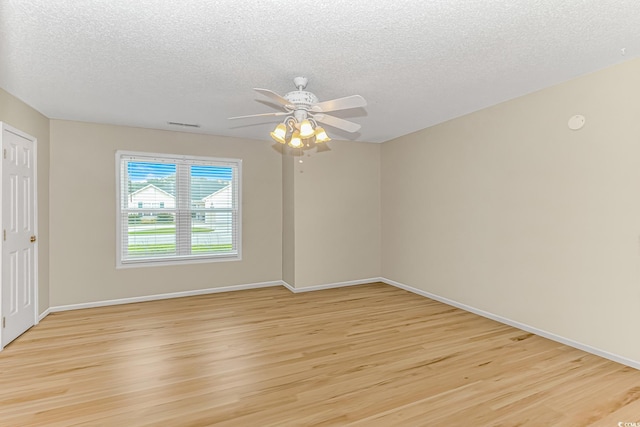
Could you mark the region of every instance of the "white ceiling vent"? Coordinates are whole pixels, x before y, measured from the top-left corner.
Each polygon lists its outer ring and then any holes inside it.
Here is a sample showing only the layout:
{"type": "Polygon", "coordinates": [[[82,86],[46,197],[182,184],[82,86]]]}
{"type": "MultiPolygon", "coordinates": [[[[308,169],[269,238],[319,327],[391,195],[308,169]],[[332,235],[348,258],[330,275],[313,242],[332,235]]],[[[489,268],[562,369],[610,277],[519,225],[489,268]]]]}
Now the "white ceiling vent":
{"type": "Polygon", "coordinates": [[[200,128],[200,125],[198,124],[187,123],[175,122],[170,121],[166,123],[173,126],[187,127],[194,128],[200,128]]]}

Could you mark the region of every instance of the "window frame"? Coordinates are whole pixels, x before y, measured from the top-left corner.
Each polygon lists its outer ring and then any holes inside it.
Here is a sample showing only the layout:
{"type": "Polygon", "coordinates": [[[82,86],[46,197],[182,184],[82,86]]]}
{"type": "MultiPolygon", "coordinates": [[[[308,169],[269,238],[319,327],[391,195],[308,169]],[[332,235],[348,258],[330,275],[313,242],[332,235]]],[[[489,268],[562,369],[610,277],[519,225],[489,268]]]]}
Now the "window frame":
{"type": "MultiPolygon", "coordinates": [[[[115,194],[116,202],[116,269],[124,268],[175,265],[181,265],[195,263],[202,263],[236,261],[242,260],[242,159],[198,156],[117,150],[115,154],[116,188],[115,194]],[[221,254],[187,255],[175,255],[160,257],[133,259],[123,259],[124,249],[123,244],[124,226],[128,227],[128,221],[123,224],[123,198],[128,196],[122,194],[122,180],[125,176],[122,166],[123,157],[133,161],[152,161],[156,159],[161,162],[168,163],[175,162],[177,169],[179,164],[189,166],[199,163],[206,166],[229,166],[236,169],[231,181],[232,188],[238,193],[234,195],[237,205],[231,208],[231,215],[236,212],[235,230],[232,223],[232,236],[235,235],[236,251],[221,254]]],[[[189,226],[192,226],[192,213],[199,211],[189,206],[188,212],[185,216],[184,220],[188,219],[189,226]]],[[[178,187],[178,174],[176,170],[176,187],[178,187]]],[[[176,236],[178,226],[176,217],[176,236]]],[[[179,208],[176,203],[176,215],[179,208]]]]}

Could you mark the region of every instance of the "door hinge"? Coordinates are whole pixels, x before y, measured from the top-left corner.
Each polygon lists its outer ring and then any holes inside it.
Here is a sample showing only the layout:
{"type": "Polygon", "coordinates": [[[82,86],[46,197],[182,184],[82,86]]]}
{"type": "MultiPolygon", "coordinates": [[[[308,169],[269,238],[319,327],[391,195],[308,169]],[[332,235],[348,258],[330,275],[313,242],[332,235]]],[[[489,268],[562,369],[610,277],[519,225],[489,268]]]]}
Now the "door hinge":
{"type": "Polygon", "coordinates": [[[3,156],[5,160],[7,157],[7,150],[5,149],[3,149],[3,156]]]}
{"type": "Polygon", "coordinates": [[[3,240],[6,241],[6,229],[4,229],[3,232],[3,240]]]}
{"type": "Polygon", "coordinates": [[[6,317],[3,317],[2,320],[2,328],[6,328],[6,317]]]}

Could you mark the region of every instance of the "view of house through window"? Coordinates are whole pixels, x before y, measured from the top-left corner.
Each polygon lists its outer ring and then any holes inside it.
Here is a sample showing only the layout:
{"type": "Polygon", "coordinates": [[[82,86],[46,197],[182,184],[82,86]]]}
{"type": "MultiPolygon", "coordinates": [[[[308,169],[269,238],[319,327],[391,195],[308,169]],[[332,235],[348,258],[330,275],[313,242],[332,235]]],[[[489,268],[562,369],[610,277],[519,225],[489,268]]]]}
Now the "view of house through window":
{"type": "Polygon", "coordinates": [[[177,156],[154,154],[117,152],[119,170],[119,236],[118,265],[199,260],[240,259],[240,194],[240,160],[177,156]]]}

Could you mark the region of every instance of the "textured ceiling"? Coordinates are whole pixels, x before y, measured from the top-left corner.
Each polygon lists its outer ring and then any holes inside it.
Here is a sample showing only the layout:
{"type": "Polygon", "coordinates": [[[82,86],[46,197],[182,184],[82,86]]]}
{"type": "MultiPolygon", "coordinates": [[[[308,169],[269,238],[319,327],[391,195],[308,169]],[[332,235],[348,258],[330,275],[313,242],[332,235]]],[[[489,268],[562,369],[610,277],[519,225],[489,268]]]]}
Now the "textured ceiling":
{"type": "Polygon", "coordinates": [[[266,140],[276,121],[264,119],[226,120],[233,116],[275,111],[266,98],[251,89],[258,86],[283,94],[294,89],[292,79],[299,75],[309,77],[308,89],[324,100],[360,93],[368,102],[367,108],[335,112],[337,116],[363,124],[359,134],[350,134],[326,127],[331,137],[379,143],[640,55],[640,1],[636,0],[348,0],[250,0],[243,2],[235,0],[0,0],[0,86],[51,118],[118,124],[161,129],[185,130],[167,125],[168,121],[200,124],[195,132],[266,140]]]}

